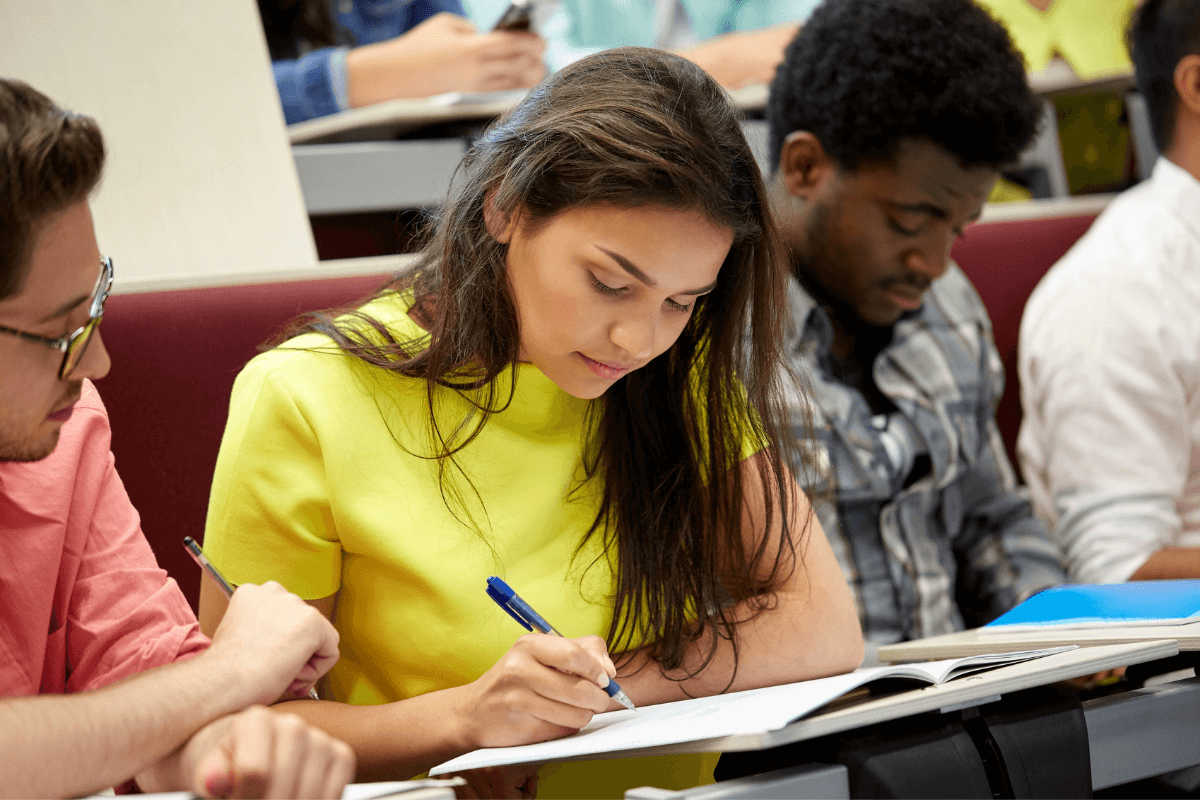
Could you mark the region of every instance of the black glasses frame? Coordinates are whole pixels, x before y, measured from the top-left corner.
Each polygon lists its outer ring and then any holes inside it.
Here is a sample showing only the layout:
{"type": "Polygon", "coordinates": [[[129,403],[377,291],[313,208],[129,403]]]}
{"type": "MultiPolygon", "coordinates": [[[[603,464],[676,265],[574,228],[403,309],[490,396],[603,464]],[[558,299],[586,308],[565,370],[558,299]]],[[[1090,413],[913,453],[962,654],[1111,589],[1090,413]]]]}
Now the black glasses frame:
{"type": "Polygon", "coordinates": [[[59,379],[65,379],[79,364],[95,331],[98,327],[103,317],[104,306],[112,287],[114,270],[111,258],[101,257],[102,270],[97,282],[89,307],[89,319],[84,325],[66,337],[54,338],[31,333],[0,325],[0,332],[45,345],[63,353],[63,359],[58,372],[59,379]]]}

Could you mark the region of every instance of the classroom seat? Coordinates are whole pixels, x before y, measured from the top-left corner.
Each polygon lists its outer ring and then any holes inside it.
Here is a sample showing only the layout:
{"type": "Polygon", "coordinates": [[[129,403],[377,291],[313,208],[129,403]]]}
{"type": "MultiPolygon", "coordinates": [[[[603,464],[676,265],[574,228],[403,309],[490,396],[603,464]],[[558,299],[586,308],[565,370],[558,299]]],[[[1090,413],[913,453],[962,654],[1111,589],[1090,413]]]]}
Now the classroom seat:
{"type": "Polygon", "coordinates": [[[200,573],[181,545],[184,535],[202,541],[209,492],[234,377],[263,344],[300,312],[349,304],[374,292],[387,276],[372,275],[254,285],[114,295],[109,299],[101,332],[113,362],[109,375],[97,384],[110,416],[116,465],[159,563],[176,579],[193,607],[197,609],[200,573]]]}
{"type": "Polygon", "coordinates": [[[1021,419],[1021,411],[1017,369],[1017,349],[1021,316],[1029,296],[1044,275],[1090,227],[1097,214],[1086,213],[1077,215],[979,223],[968,228],[964,236],[954,245],[951,255],[975,286],[992,320],[995,342],[1005,368],[1006,377],[1005,390],[997,410],[996,419],[1011,461],[1020,470],[1016,458],[1016,441],[1021,419]]]}

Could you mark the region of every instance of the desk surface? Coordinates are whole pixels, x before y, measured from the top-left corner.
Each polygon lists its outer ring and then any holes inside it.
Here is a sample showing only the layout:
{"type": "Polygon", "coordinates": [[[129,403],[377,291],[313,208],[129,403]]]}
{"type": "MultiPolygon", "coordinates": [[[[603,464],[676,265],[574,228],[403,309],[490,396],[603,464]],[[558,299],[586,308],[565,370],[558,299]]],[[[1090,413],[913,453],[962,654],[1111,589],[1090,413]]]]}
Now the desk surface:
{"type": "MultiPolygon", "coordinates": [[[[463,101],[454,94],[421,99],[399,99],[362,107],[294,124],[288,126],[289,139],[292,145],[337,142],[387,140],[428,126],[451,123],[483,122],[501,115],[519,103],[525,93],[508,91],[480,94],[463,101]]],[[[768,92],[767,85],[752,85],[729,93],[739,107],[748,112],[760,112],[765,108],[768,92]]]]}
{"type": "MultiPolygon", "coordinates": [[[[431,125],[461,122],[482,122],[499,116],[517,104],[525,96],[521,90],[470,95],[455,93],[420,99],[397,99],[288,125],[288,135],[292,144],[379,140],[388,139],[431,125]]],[[[1035,93],[1048,97],[1095,91],[1123,91],[1133,88],[1132,73],[1120,73],[1083,81],[1068,70],[1068,74],[1053,72],[1030,76],[1030,85],[1035,93]]],[[[769,86],[757,84],[730,91],[731,99],[745,111],[757,114],[765,110],[769,86]]]]}
{"type": "Polygon", "coordinates": [[[1033,631],[982,634],[976,629],[879,647],[878,655],[881,662],[896,662],[944,659],[984,653],[999,653],[1069,644],[1089,646],[1144,642],[1166,639],[1176,640],[1181,651],[1200,651],[1200,622],[1181,625],[1116,627],[1099,629],[1076,629],[1068,631],[1057,631],[1051,628],[1033,631]]]}

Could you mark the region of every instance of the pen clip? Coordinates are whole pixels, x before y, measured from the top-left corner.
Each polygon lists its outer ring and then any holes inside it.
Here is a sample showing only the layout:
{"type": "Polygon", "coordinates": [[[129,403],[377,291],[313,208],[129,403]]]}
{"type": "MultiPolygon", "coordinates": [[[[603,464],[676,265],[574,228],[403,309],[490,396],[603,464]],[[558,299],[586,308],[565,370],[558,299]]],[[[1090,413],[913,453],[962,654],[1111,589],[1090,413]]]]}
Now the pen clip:
{"type": "Polygon", "coordinates": [[[513,610],[509,604],[514,594],[503,581],[495,577],[490,577],[486,589],[488,595],[520,624],[528,630],[533,632],[533,627],[517,613],[513,610]],[[504,589],[508,590],[506,595],[504,589]],[[501,588],[497,588],[498,583],[501,588]]]}

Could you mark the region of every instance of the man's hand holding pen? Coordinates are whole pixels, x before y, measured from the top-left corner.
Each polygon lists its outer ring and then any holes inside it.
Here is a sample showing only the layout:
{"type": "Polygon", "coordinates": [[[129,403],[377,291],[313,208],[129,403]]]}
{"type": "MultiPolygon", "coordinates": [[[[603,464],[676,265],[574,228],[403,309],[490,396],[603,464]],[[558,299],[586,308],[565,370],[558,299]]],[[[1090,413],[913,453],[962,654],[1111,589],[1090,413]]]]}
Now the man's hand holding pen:
{"type": "Polygon", "coordinates": [[[248,694],[245,705],[256,703],[269,705],[280,699],[298,699],[306,696],[309,690],[337,662],[339,636],[335,628],[315,609],[277,583],[270,581],[261,585],[242,584],[233,595],[227,611],[212,639],[211,655],[233,660],[239,668],[233,673],[245,675],[248,694]]]}

